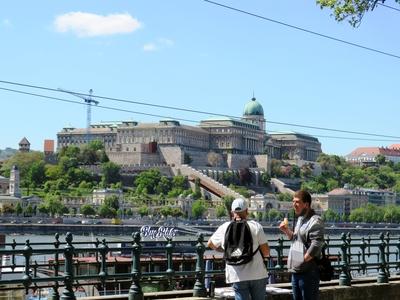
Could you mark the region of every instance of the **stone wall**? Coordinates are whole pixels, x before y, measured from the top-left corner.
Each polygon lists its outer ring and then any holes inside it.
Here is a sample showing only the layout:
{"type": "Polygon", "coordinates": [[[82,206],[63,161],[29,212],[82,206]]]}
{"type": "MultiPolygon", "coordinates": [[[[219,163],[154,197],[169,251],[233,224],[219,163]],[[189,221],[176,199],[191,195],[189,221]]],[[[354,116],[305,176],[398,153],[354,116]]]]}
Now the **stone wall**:
{"type": "Polygon", "coordinates": [[[252,166],[253,158],[255,156],[250,155],[236,154],[227,154],[227,162],[228,168],[235,169],[248,168],[252,166]]]}
{"type": "Polygon", "coordinates": [[[182,164],[184,160],[184,154],[180,147],[176,146],[159,146],[160,157],[161,157],[164,162],[168,165],[173,166],[178,166],[182,164]]]}
{"type": "Polygon", "coordinates": [[[258,168],[262,168],[268,172],[269,175],[270,173],[270,161],[268,157],[268,155],[264,154],[262,155],[255,155],[254,158],[256,162],[258,168]]]}
{"type": "Polygon", "coordinates": [[[119,165],[145,165],[143,164],[150,165],[158,165],[163,163],[163,161],[158,153],[151,153],[129,152],[116,152],[112,151],[114,152],[108,152],[107,154],[110,160],[111,161],[119,165]]]}

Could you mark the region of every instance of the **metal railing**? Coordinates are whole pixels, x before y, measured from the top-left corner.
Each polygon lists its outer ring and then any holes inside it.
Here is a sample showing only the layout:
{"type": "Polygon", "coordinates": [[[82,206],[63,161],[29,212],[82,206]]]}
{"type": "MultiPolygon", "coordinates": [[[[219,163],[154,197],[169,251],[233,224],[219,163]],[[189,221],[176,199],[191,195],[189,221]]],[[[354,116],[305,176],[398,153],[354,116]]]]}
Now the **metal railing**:
{"type": "MultiPolygon", "coordinates": [[[[189,279],[192,284],[193,296],[202,297],[207,296],[207,289],[205,279],[209,280],[216,276],[222,276],[224,272],[224,264],[221,254],[207,251],[203,234],[199,234],[195,240],[180,241],[169,239],[161,241],[142,241],[139,232],[134,232],[130,241],[120,241],[126,244],[116,241],[96,240],[92,242],[73,242],[73,235],[68,232],[65,238],[65,242],[61,242],[57,233],[53,243],[32,243],[28,240],[24,243],[9,243],[1,245],[0,256],[4,262],[5,257],[10,257],[9,264],[0,266],[2,273],[6,268],[11,269],[11,273],[20,274],[17,278],[0,278],[0,290],[17,289],[33,290],[45,287],[52,289],[51,296],[53,300],[71,300],[76,299],[75,290],[82,285],[91,286],[96,285],[99,290],[109,283],[128,282],[129,287],[127,291],[129,300],[136,300],[143,299],[142,285],[147,281],[166,281],[166,289],[173,290],[176,282],[189,279]],[[120,257],[125,257],[130,268],[122,272],[110,271],[110,265],[121,263],[117,258],[109,255],[118,252],[120,257]],[[187,254],[193,258],[185,260],[193,263],[188,270],[175,266],[179,256],[185,261],[183,253],[187,254]],[[96,272],[84,272],[80,269],[89,255],[93,258],[92,265],[96,266],[96,272]],[[214,269],[206,268],[206,261],[219,262],[214,269]],[[51,259],[38,263],[37,256],[50,255],[51,259]],[[156,256],[164,259],[155,260],[156,256]],[[121,253],[130,253],[125,256],[121,253]]],[[[378,283],[387,283],[390,276],[400,270],[400,237],[391,237],[389,233],[382,233],[378,236],[352,237],[350,233],[344,233],[337,237],[326,236],[325,243],[326,254],[330,257],[338,279],[339,285],[350,286],[353,278],[360,276],[375,276],[378,283]]],[[[282,237],[270,242],[271,258],[265,261],[270,275],[274,276],[287,273],[285,260],[291,243],[282,237]]]]}

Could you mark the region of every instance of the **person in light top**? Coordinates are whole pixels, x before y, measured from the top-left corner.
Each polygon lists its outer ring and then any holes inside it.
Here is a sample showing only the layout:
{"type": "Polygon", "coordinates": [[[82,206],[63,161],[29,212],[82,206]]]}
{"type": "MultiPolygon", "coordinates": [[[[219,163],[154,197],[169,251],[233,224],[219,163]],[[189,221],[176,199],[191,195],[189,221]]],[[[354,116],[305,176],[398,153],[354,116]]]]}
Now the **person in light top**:
{"type": "Polygon", "coordinates": [[[252,249],[258,249],[248,263],[237,265],[226,264],[225,274],[227,283],[232,284],[235,294],[235,300],[247,300],[251,298],[253,300],[264,300],[266,296],[267,270],[263,259],[270,256],[270,251],[267,238],[261,225],[257,222],[253,220],[247,220],[248,216],[248,208],[245,199],[238,198],[233,201],[231,206],[232,220],[221,225],[210,238],[208,242],[208,247],[217,251],[224,252],[225,248],[225,234],[231,222],[238,221],[246,221],[249,226],[253,242],[252,249]]]}

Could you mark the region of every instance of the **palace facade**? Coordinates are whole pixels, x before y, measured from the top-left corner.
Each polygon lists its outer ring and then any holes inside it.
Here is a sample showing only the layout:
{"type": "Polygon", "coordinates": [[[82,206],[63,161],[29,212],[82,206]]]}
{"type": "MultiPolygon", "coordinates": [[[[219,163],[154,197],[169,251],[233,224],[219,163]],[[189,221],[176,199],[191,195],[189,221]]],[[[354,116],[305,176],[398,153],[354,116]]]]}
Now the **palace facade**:
{"type": "MultiPolygon", "coordinates": [[[[186,163],[196,166],[214,165],[209,156],[217,157],[219,167],[266,167],[267,158],[282,158],[314,161],[321,152],[321,145],[317,138],[298,133],[270,134],[266,133],[264,113],[263,106],[253,97],[245,106],[242,117],[237,119],[224,117],[215,118],[201,121],[197,126],[185,125],[176,120],[161,120],[157,123],[141,123],[133,121],[122,121],[117,123],[92,125],[90,129],[90,140],[102,140],[110,160],[122,165],[129,166],[164,165],[178,165],[186,163]]],[[[83,128],[63,128],[57,135],[57,149],[71,145],[81,145],[87,143],[87,130],[83,128]]]]}

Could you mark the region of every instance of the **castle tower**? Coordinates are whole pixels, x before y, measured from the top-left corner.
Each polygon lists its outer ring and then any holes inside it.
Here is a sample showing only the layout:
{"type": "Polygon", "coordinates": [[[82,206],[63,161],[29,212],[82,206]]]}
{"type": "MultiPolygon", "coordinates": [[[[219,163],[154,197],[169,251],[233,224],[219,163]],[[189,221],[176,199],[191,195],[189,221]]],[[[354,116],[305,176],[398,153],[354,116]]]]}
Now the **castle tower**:
{"type": "Polygon", "coordinates": [[[9,190],[10,195],[15,197],[19,198],[21,197],[20,186],[20,178],[18,166],[14,165],[13,166],[10,173],[9,190]]]}
{"type": "Polygon", "coordinates": [[[255,97],[253,97],[245,106],[242,118],[243,119],[252,124],[258,125],[259,129],[263,131],[265,131],[266,130],[265,125],[266,121],[264,117],[264,114],[262,105],[257,101],[255,97]]]}
{"type": "Polygon", "coordinates": [[[29,152],[30,150],[30,143],[26,138],[25,136],[19,143],[19,151],[22,152],[29,152]]]}

